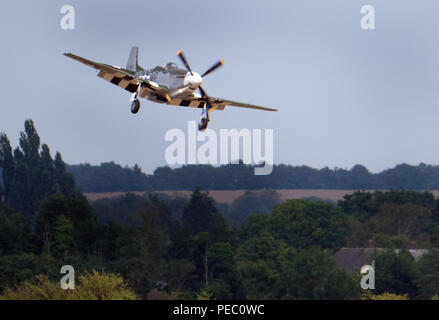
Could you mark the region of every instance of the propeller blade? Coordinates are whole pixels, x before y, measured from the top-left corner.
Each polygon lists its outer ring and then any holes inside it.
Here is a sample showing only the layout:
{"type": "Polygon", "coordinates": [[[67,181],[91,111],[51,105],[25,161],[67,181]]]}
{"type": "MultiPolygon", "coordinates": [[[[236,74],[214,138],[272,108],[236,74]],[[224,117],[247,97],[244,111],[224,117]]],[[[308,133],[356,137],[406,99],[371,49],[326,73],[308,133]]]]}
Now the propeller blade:
{"type": "Polygon", "coordinates": [[[224,63],[224,62],[221,58],[216,64],[211,67],[205,72],[204,73],[201,77],[203,77],[209,74],[215,70],[225,64],[224,63]]]}
{"type": "Polygon", "coordinates": [[[187,61],[182,51],[183,50],[178,50],[177,53],[177,55],[181,60],[186,67],[189,72],[193,75],[193,73],[188,62],[187,61]]]}
{"type": "Polygon", "coordinates": [[[197,88],[200,90],[202,97],[201,97],[206,103],[208,107],[209,110],[212,106],[210,102],[210,99],[204,89],[200,86],[197,88]]]}

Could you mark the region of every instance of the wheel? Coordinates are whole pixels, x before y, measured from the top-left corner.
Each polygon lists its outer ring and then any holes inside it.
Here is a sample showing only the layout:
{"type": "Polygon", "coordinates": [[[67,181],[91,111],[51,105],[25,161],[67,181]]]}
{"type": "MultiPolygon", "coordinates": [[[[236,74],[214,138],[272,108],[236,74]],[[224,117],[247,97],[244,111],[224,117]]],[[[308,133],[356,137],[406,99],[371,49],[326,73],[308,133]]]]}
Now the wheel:
{"type": "Polygon", "coordinates": [[[198,127],[199,131],[203,131],[207,128],[208,124],[208,119],[206,118],[202,118],[200,124],[199,122],[198,127]]]}
{"type": "Polygon", "coordinates": [[[140,107],[140,101],[136,99],[136,100],[133,101],[131,105],[131,111],[134,115],[135,114],[139,111],[140,107]]]}

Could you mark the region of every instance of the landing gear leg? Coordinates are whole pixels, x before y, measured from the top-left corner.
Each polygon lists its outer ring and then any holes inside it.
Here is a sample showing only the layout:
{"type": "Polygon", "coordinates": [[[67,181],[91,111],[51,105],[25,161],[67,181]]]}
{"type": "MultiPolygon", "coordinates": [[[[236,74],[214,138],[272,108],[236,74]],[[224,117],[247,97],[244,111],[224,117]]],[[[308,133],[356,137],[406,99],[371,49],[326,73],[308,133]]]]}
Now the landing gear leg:
{"type": "Polygon", "coordinates": [[[204,131],[208,126],[208,122],[210,121],[210,117],[209,112],[206,107],[206,103],[203,108],[203,111],[201,117],[200,122],[198,125],[199,132],[200,131],[204,131]]]}

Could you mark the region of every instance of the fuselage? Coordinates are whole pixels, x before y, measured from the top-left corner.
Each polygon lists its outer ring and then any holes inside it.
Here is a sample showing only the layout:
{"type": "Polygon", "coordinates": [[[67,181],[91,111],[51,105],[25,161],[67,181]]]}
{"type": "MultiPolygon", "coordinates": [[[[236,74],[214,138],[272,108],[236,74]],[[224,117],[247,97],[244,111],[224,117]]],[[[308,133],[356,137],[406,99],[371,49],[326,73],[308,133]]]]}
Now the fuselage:
{"type": "MultiPolygon", "coordinates": [[[[141,76],[158,84],[172,99],[179,98],[190,95],[199,95],[193,92],[201,85],[202,79],[198,73],[194,72],[192,73],[184,69],[178,68],[176,64],[172,62],[165,63],[167,64],[157,66],[151,69],[143,71],[141,76]]],[[[148,99],[158,102],[166,102],[162,98],[152,95],[148,99]]]]}

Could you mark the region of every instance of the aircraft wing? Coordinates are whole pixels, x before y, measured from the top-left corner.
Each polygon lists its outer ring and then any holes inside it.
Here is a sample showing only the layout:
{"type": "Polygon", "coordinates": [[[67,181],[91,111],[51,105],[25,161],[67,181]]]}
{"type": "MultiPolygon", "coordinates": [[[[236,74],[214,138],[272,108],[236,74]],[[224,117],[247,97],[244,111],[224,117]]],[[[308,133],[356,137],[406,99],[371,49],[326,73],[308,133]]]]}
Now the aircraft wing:
{"type": "MultiPolygon", "coordinates": [[[[268,111],[277,111],[277,109],[270,108],[254,105],[223,99],[212,97],[210,97],[210,101],[212,106],[212,110],[224,110],[226,106],[230,106],[246,108],[261,110],[268,111]]],[[[199,95],[192,94],[191,96],[172,99],[172,101],[168,104],[188,107],[203,108],[204,102],[199,95]]]]}
{"type": "Polygon", "coordinates": [[[141,97],[144,97],[150,93],[159,90],[159,85],[154,82],[136,77],[135,72],[115,66],[100,63],[89,60],[71,53],[64,53],[64,55],[70,58],[82,63],[99,71],[98,76],[109,82],[114,84],[132,93],[136,92],[138,88],[139,82],[142,82],[142,90],[140,94],[141,97]]]}
{"type": "Polygon", "coordinates": [[[260,106],[254,105],[238,102],[233,101],[224,99],[215,98],[211,97],[213,106],[217,105],[221,106],[221,105],[225,107],[226,106],[230,106],[246,108],[261,110],[268,111],[278,111],[277,109],[264,107],[260,106]]]}

